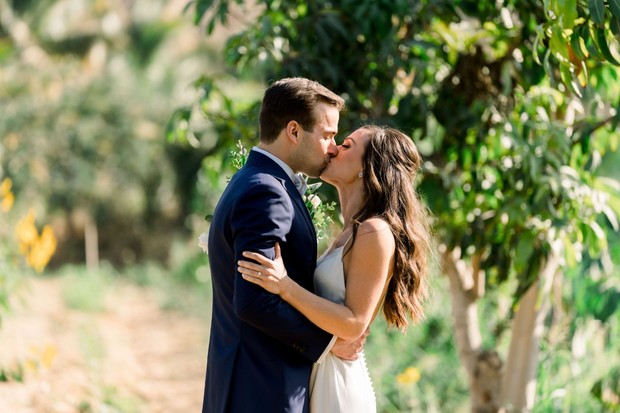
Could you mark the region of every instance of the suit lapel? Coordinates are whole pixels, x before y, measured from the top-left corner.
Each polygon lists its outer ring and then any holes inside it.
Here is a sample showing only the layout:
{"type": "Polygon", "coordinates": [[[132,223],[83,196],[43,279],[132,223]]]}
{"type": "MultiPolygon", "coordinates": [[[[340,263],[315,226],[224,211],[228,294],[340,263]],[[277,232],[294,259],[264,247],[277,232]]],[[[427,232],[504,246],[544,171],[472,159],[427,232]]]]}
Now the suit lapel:
{"type": "MultiPolygon", "coordinates": [[[[308,227],[313,239],[316,241],[316,232],[307,208],[300,193],[299,192],[291,179],[281,167],[268,157],[256,151],[250,151],[250,152],[246,165],[258,167],[262,169],[279,180],[287,191],[290,197],[303,217],[308,227]]],[[[316,242],[314,242],[313,248],[316,249],[316,242]]],[[[315,257],[316,255],[316,251],[314,251],[315,257]]]]}

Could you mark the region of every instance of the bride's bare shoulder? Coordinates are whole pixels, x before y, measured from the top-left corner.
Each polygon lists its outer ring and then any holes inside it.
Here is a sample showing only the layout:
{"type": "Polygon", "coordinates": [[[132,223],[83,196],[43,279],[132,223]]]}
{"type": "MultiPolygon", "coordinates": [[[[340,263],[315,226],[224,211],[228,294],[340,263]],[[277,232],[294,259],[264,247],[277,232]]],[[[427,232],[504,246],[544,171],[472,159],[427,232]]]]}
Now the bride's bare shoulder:
{"type": "Polygon", "coordinates": [[[374,217],[368,219],[359,224],[358,232],[360,235],[364,234],[377,232],[382,231],[389,231],[391,234],[391,230],[389,224],[383,219],[378,217],[374,217]]]}

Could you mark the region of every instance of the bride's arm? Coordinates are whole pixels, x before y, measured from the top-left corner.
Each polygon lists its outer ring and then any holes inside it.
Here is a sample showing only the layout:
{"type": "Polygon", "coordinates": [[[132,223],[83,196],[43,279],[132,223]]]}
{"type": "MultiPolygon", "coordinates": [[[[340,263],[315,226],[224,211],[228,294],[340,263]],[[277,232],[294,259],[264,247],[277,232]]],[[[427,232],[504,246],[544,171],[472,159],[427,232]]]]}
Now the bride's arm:
{"type": "Polygon", "coordinates": [[[303,288],[288,276],[280,259],[272,261],[259,254],[248,252],[243,255],[257,262],[239,261],[239,270],[245,279],[264,288],[273,293],[278,294],[315,324],[324,330],[344,339],[355,339],[361,336],[370,324],[385,288],[388,276],[392,269],[395,245],[393,236],[387,224],[379,219],[371,219],[361,224],[353,248],[345,257],[346,281],[346,296],[344,305],[337,304],[316,295],[303,288]]]}

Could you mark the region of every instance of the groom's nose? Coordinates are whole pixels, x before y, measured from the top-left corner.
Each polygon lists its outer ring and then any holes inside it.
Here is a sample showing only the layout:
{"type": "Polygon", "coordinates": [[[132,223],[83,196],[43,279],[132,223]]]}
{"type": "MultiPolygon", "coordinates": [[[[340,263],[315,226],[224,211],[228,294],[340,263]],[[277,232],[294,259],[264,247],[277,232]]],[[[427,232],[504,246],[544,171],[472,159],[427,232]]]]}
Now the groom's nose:
{"type": "Polygon", "coordinates": [[[337,145],[333,137],[328,148],[328,155],[331,157],[335,157],[338,153],[339,150],[337,145]]]}

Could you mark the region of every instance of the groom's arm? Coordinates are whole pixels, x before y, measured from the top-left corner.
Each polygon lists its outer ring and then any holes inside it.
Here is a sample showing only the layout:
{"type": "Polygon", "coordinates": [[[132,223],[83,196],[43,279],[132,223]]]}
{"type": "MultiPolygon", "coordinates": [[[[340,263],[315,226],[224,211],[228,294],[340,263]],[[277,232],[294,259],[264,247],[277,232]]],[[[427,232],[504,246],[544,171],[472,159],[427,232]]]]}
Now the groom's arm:
{"type": "Polygon", "coordinates": [[[234,297],[233,302],[236,313],[239,318],[297,351],[312,361],[317,361],[329,346],[333,336],[317,327],[298,311],[279,297],[266,291],[257,285],[245,281],[237,270],[236,262],[245,258],[241,255],[244,250],[258,252],[271,259],[275,258],[274,246],[275,242],[286,243],[286,236],[290,231],[294,214],[292,202],[282,185],[277,182],[278,187],[255,183],[238,201],[234,208],[231,221],[234,242],[235,268],[234,297]]]}

